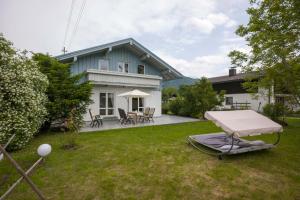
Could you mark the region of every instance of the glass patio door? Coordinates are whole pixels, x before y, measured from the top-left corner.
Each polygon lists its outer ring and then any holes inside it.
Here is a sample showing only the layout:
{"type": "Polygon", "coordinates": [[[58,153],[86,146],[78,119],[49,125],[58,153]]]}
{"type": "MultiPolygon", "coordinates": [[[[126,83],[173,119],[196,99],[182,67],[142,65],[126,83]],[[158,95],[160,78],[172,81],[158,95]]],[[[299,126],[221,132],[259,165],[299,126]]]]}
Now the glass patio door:
{"type": "Polygon", "coordinates": [[[114,95],[115,94],[106,92],[102,92],[101,91],[99,101],[100,99],[99,106],[99,111],[100,115],[105,116],[110,116],[114,115],[114,95]]]}
{"type": "Polygon", "coordinates": [[[132,111],[134,111],[143,112],[144,108],[144,98],[138,97],[140,98],[132,98],[132,111]]]}

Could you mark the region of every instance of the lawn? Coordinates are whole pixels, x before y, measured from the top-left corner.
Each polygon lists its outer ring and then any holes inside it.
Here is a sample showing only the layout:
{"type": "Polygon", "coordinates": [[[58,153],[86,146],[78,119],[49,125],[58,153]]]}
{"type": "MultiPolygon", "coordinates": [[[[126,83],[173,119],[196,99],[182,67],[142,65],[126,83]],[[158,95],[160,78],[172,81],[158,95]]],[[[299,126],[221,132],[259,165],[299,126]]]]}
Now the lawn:
{"type": "MultiPolygon", "coordinates": [[[[60,148],[65,138],[62,134],[47,134],[36,137],[26,149],[12,154],[26,169],[37,159],[36,149],[40,143],[51,143],[53,151],[43,164],[35,172],[32,176],[33,181],[37,184],[49,199],[176,199],[300,199],[300,119],[289,119],[290,126],[286,128],[279,146],[272,150],[245,154],[228,157],[221,161],[216,158],[202,153],[187,145],[186,136],[193,134],[216,132],[221,130],[209,122],[198,122],[170,125],[135,128],[123,129],[99,132],[83,133],[78,136],[79,149],[74,150],[64,150],[60,148]]],[[[6,160],[0,163],[0,181],[5,174],[8,178],[6,184],[0,183],[0,195],[19,176],[6,160]]],[[[32,199],[36,197],[27,184],[23,182],[14,192],[9,199],[17,200],[32,199]]],[[[268,141],[276,140],[275,134],[255,137],[268,141]]]]}

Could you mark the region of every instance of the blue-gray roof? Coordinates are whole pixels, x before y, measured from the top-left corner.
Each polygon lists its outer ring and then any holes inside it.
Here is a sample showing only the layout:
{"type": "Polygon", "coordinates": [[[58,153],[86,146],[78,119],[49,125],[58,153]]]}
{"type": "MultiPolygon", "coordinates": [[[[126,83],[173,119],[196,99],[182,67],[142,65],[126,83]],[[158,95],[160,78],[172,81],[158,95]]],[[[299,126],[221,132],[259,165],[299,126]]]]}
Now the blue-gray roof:
{"type": "Polygon", "coordinates": [[[97,46],[80,50],[60,55],[56,56],[57,59],[61,61],[69,60],[75,57],[79,57],[111,49],[112,48],[126,45],[128,47],[137,52],[141,54],[145,54],[145,59],[147,59],[150,61],[155,62],[157,66],[161,67],[163,72],[165,76],[169,76],[171,78],[169,79],[179,78],[183,77],[183,75],[167,63],[153,53],[145,47],[132,38],[129,38],[125,39],[97,46]]]}

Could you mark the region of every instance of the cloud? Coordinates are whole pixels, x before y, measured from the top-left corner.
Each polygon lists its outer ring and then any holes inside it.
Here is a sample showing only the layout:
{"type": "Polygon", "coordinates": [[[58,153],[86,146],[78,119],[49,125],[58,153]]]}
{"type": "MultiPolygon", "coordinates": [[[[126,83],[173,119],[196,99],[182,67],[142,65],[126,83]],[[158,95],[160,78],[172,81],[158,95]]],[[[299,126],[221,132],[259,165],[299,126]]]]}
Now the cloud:
{"type": "Polygon", "coordinates": [[[123,1],[119,0],[111,1],[104,1],[89,0],[87,6],[87,10],[88,10],[83,19],[75,42],[71,48],[76,49],[83,45],[82,40],[88,36],[90,41],[99,41],[98,43],[108,42],[126,37],[138,37],[147,34],[162,36],[167,36],[171,38],[175,35],[185,35],[185,41],[192,40],[193,35],[208,34],[218,26],[233,23],[234,20],[230,19],[227,15],[216,10],[216,1],[214,0],[207,1],[189,0],[181,1],[183,0],[144,0],[142,4],[140,0],[133,0],[123,1]]]}
{"type": "MultiPolygon", "coordinates": [[[[67,45],[69,52],[129,37],[133,37],[150,49],[157,49],[157,54],[187,76],[199,77],[204,75],[211,76],[224,74],[230,64],[227,57],[228,51],[234,48],[246,49],[243,41],[234,37],[233,29],[240,21],[240,12],[228,11],[238,3],[237,10],[243,10],[242,6],[249,6],[241,0],[230,1],[220,0],[141,0],[88,0],[76,34],[70,47],[69,43],[74,25],[83,0],[77,0],[74,7],[73,17],[70,26],[71,31],[68,36],[67,45]]],[[[13,41],[18,48],[31,50],[35,52],[48,52],[53,55],[61,54],[62,44],[70,7],[72,0],[53,0],[49,1],[29,0],[25,1],[11,0],[2,0],[0,8],[0,31],[9,39],[13,41]]]]}
{"type": "MultiPolygon", "coordinates": [[[[201,0],[143,0],[142,2],[139,0],[115,0],[109,1],[101,0],[87,0],[85,10],[76,33],[72,41],[71,46],[67,45],[70,51],[92,46],[99,44],[129,37],[141,37],[144,35],[156,35],[163,38],[169,37],[171,41],[177,35],[184,36],[185,39],[181,39],[182,42],[188,42],[194,39],[195,35],[204,34],[208,34],[218,26],[228,23],[232,23],[227,15],[217,10],[217,0],[209,0],[205,1],[201,0]]],[[[36,0],[29,0],[25,2],[21,2],[12,0],[4,0],[0,9],[0,14],[1,32],[3,32],[16,42],[17,46],[35,51],[48,52],[52,54],[57,54],[61,48],[71,2],[71,0],[65,1],[63,3],[59,0],[53,0],[49,2],[43,2],[36,0]]],[[[68,35],[67,44],[69,44],[73,29],[83,0],[77,0],[74,5],[73,16],[70,26],[70,32],[68,35]]]]}
{"type": "Polygon", "coordinates": [[[228,17],[228,16],[222,13],[213,13],[204,17],[198,18],[200,17],[193,17],[186,19],[183,25],[184,26],[187,28],[193,28],[197,30],[202,33],[208,34],[212,32],[217,26],[224,25],[229,28],[235,26],[236,24],[236,22],[228,17]]]}
{"type": "Polygon", "coordinates": [[[216,26],[207,19],[203,19],[195,17],[191,17],[184,22],[184,26],[186,26],[186,28],[197,29],[199,32],[209,34],[215,27],[216,26]]]}
{"type": "Polygon", "coordinates": [[[204,76],[209,77],[223,75],[227,73],[229,58],[223,53],[209,55],[203,56],[198,56],[193,59],[189,60],[175,57],[165,52],[157,50],[156,53],[159,56],[164,60],[174,67],[180,72],[184,75],[189,77],[198,78],[204,76]]]}
{"type": "Polygon", "coordinates": [[[207,77],[211,77],[225,75],[228,73],[228,69],[230,66],[230,59],[228,56],[229,52],[233,50],[237,50],[241,51],[245,53],[250,53],[250,47],[245,45],[245,39],[231,35],[225,31],[223,37],[222,44],[216,49],[215,53],[204,55],[195,56],[194,58],[190,59],[180,58],[172,55],[166,52],[167,51],[157,50],[154,52],[159,56],[184,75],[189,77],[198,78],[203,76],[207,77]]]}

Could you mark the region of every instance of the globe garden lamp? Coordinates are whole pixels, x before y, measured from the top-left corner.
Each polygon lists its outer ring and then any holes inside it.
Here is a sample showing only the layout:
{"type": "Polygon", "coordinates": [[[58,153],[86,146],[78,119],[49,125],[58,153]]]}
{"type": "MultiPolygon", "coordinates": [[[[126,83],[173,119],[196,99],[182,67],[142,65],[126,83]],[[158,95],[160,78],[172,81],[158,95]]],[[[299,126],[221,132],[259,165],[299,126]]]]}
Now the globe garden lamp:
{"type": "Polygon", "coordinates": [[[2,160],[4,156],[8,159],[8,160],[16,169],[20,174],[21,176],[15,183],[11,185],[5,193],[0,196],[0,200],[4,199],[14,190],[16,186],[24,180],[26,181],[39,198],[39,199],[44,200],[45,198],[41,191],[39,189],[33,182],[29,177],[29,176],[38,165],[44,161],[45,157],[49,155],[50,154],[52,149],[51,145],[47,144],[43,144],[38,147],[37,152],[40,157],[26,172],[14,159],[5,149],[13,139],[15,136],[14,134],[8,141],[5,146],[1,146],[1,143],[0,146],[0,161],[2,160]]]}
{"type": "Polygon", "coordinates": [[[37,150],[38,155],[42,156],[40,157],[45,157],[50,154],[52,149],[51,145],[47,144],[43,144],[39,146],[37,150]]]}

